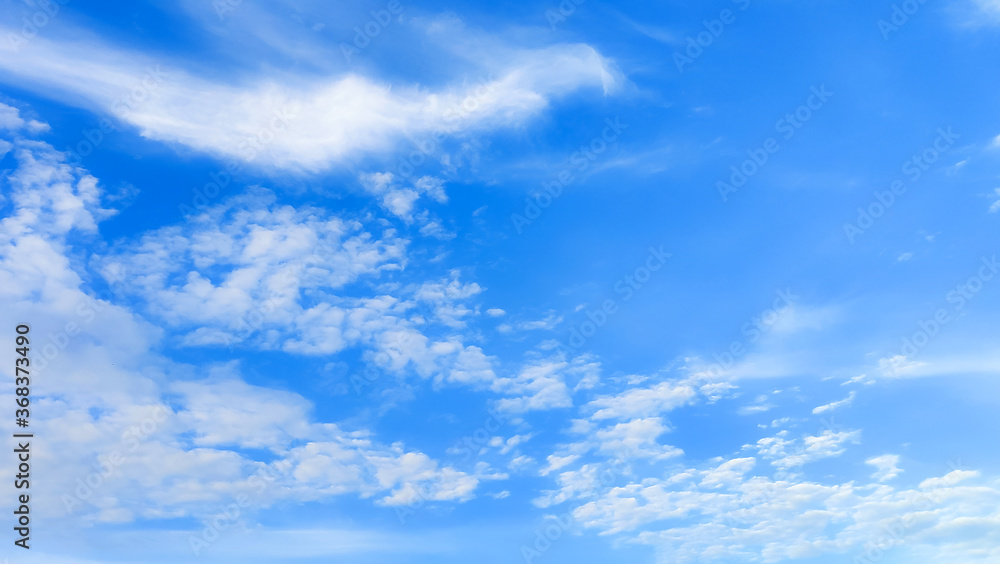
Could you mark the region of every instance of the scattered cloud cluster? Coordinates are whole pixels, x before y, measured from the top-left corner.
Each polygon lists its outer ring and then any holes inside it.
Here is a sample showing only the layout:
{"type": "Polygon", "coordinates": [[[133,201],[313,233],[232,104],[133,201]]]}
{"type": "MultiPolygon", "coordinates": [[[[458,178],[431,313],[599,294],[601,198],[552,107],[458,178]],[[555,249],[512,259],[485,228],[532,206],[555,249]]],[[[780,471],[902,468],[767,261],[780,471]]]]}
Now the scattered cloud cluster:
{"type": "MultiPolygon", "coordinates": [[[[242,494],[255,499],[259,508],[287,500],[321,500],[333,495],[354,494],[389,506],[407,503],[417,490],[426,500],[459,501],[470,499],[481,477],[443,464],[398,443],[384,446],[363,430],[348,431],[333,423],[316,422],[311,416],[312,403],[296,393],[249,385],[242,377],[240,364],[229,363],[197,368],[173,361],[160,353],[165,332],[122,305],[86,291],[87,266],[72,249],[76,239],[95,235],[98,224],[115,213],[103,205],[101,186],[93,176],[64,162],[65,156],[42,143],[18,138],[11,141],[18,166],[4,179],[12,211],[0,221],[0,290],[16,318],[33,318],[33,334],[37,334],[35,371],[45,376],[37,379],[33,392],[46,400],[47,408],[37,413],[33,422],[47,437],[46,448],[36,452],[39,467],[48,468],[46,492],[33,497],[35,511],[52,520],[68,514],[85,522],[119,522],[201,515],[210,507],[242,494]],[[97,469],[108,474],[95,485],[80,487],[97,469]],[[272,453],[260,459],[248,453],[259,450],[272,453]]],[[[95,259],[104,273],[128,263],[127,294],[149,299],[147,315],[184,328],[211,319],[217,328],[229,328],[263,288],[275,290],[279,304],[289,305],[303,288],[336,288],[399,259],[399,248],[371,243],[353,224],[317,217],[317,212],[262,208],[269,195],[257,193],[228,209],[189,224],[187,229],[162,229],[118,250],[117,258],[95,259]],[[281,285],[275,279],[288,265],[299,266],[315,284],[281,285]],[[337,246],[333,253],[307,265],[304,259],[317,240],[337,246]],[[217,283],[190,274],[214,271],[221,273],[217,283]],[[170,307],[149,310],[157,299],[170,307]]],[[[0,396],[13,403],[13,388],[6,384],[0,396]]],[[[13,471],[9,457],[0,463],[5,471],[13,471]]]]}

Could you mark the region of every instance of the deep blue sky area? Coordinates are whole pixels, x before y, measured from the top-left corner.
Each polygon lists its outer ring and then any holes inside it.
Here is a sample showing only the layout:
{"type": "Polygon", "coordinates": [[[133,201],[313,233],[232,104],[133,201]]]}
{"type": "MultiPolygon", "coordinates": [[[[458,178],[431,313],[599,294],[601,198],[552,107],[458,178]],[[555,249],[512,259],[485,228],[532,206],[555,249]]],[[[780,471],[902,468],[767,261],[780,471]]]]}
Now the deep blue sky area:
{"type": "MultiPolygon", "coordinates": [[[[0,0],[0,327],[30,326],[30,353],[0,352],[0,404],[11,406],[30,386],[32,444],[29,529],[7,533],[9,561],[60,564],[187,562],[649,562],[993,562],[1000,558],[1000,460],[997,456],[1000,286],[1000,113],[996,103],[1000,5],[997,0],[620,2],[346,2],[233,0],[111,3],[0,0]],[[30,367],[30,384],[15,380],[18,366],[30,367]]],[[[13,511],[21,491],[10,482],[2,503],[13,511]]],[[[3,456],[0,472],[16,475],[16,459],[3,456]]]]}

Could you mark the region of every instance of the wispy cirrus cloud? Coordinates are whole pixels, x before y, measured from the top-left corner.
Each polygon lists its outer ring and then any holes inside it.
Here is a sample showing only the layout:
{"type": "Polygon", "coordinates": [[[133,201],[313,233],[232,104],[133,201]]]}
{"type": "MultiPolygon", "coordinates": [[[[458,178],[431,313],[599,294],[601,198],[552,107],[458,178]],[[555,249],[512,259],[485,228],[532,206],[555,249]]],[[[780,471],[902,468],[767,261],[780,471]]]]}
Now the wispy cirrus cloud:
{"type": "MultiPolygon", "coordinates": [[[[475,57],[475,44],[470,42],[465,56],[479,61],[478,69],[462,68],[460,75],[435,86],[393,83],[374,76],[343,70],[324,75],[284,73],[259,76],[208,77],[179,59],[171,60],[85,36],[73,41],[37,37],[25,48],[0,58],[0,79],[119,119],[138,129],[144,137],[263,167],[315,172],[389,153],[408,139],[481,133],[523,124],[555,100],[582,89],[595,89],[601,94],[613,91],[623,80],[612,62],[586,44],[560,44],[531,48],[509,46],[475,57]],[[464,79],[470,71],[489,78],[472,85],[464,79]],[[137,96],[131,94],[149,82],[137,96]]],[[[478,32],[451,28],[448,46],[463,43],[462,37],[478,32]]],[[[11,30],[0,27],[2,36],[11,30]]]]}

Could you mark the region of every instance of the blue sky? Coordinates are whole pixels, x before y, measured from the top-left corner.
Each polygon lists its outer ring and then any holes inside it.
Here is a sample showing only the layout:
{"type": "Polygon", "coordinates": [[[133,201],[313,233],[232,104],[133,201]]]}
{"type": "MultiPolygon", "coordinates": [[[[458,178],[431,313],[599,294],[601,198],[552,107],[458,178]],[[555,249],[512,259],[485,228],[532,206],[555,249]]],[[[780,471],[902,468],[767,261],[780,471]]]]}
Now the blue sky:
{"type": "MultiPolygon", "coordinates": [[[[0,319],[12,341],[17,324],[31,325],[32,413],[31,551],[8,544],[11,563],[356,562],[994,562],[999,556],[1000,460],[991,446],[1000,430],[998,224],[1000,217],[1000,107],[996,104],[1000,6],[995,0],[879,2],[533,2],[476,4],[219,0],[94,5],[3,0],[0,18],[0,319]]],[[[14,345],[2,350],[0,402],[14,405],[14,345]]],[[[15,459],[0,456],[0,472],[15,475],[15,459]]],[[[17,493],[8,480],[3,504],[11,509],[17,493]]]]}

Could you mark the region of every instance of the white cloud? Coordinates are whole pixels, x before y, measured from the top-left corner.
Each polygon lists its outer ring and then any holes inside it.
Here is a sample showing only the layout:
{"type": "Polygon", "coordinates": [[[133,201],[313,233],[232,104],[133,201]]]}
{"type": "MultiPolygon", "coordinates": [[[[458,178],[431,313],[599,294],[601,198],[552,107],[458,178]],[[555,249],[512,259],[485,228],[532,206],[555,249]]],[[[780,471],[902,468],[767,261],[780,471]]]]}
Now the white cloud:
{"type": "Polygon", "coordinates": [[[774,436],[760,439],[752,448],[756,448],[759,455],[766,459],[771,459],[773,465],[781,469],[795,468],[820,459],[838,456],[844,452],[846,443],[859,443],[860,431],[842,431],[824,430],[820,435],[810,436],[804,436],[801,440],[787,439],[788,431],[782,431],[774,436]]]}
{"type": "Polygon", "coordinates": [[[573,403],[572,395],[575,390],[592,387],[598,378],[599,366],[582,356],[568,361],[559,355],[546,359],[534,360],[523,367],[516,376],[497,378],[492,385],[492,390],[508,396],[515,396],[497,400],[497,408],[503,411],[518,413],[536,410],[546,410],[571,407],[573,403]]]}
{"type": "MultiPolygon", "coordinates": [[[[14,207],[13,214],[4,220],[4,237],[15,238],[24,234],[26,243],[32,241],[30,233],[34,232],[54,236],[62,236],[73,230],[88,233],[96,232],[98,222],[114,215],[114,210],[103,208],[101,191],[96,178],[64,163],[61,155],[46,144],[32,141],[18,140],[13,145],[18,165],[8,178],[14,190],[8,196],[14,207]]],[[[58,241],[52,242],[61,245],[58,241]]]]}
{"type": "Polygon", "coordinates": [[[750,415],[767,412],[775,407],[775,405],[769,402],[770,397],[767,395],[760,395],[755,399],[753,404],[742,406],[736,411],[741,415],[750,415]]]}
{"type": "Polygon", "coordinates": [[[498,437],[496,438],[499,439],[499,444],[494,446],[500,446],[499,450],[500,454],[505,455],[515,450],[520,445],[525,443],[531,439],[534,435],[521,435],[517,434],[504,441],[498,437]]]}
{"type": "Polygon", "coordinates": [[[112,255],[95,258],[95,262],[119,293],[136,298],[145,312],[180,333],[179,342],[187,346],[237,346],[307,355],[325,355],[360,346],[366,361],[383,373],[402,375],[411,372],[436,382],[483,385],[493,380],[492,361],[477,347],[464,345],[451,331],[463,328],[475,310],[463,303],[483,291],[476,283],[463,283],[455,270],[448,279],[396,287],[393,295],[376,292],[367,297],[356,287],[349,297],[340,295],[347,285],[363,286],[404,267],[407,242],[386,229],[379,239],[358,221],[333,217],[323,209],[276,206],[274,194],[265,189],[225,200],[189,218],[185,224],[148,232],[133,242],[122,242],[112,255]]]}
{"type": "Polygon", "coordinates": [[[720,486],[737,484],[742,481],[744,476],[753,469],[756,464],[756,460],[752,457],[727,460],[716,467],[700,472],[701,480],[698,485],[710,488],[715,488],[720,486]]]}
{"type": "Polygon", "coordinates": [[[995,213],[1000,211],[1000,188],[996,188],[994,191],[994,197],[996,198],[991,204],[989,208],[989,213],[995,213]]]}
{"type": "Polygon", "coordinates": [[[350,322],[363,316],[350,314],[358,310],[391,310],[396,303],[345,299],[334,305],[320,296],[364,277],[378,276],[383,271],[402,268],[407,241],[387,233],[384,240],[376,239],[356,221],[333,218],[317,209],[276,206],[273,193],[262,189],[250,194],[232,198],[191,217],[181,226],[166,227],[143,235],[137,242],[120,244],[114,254],[96,259],[102,274],[122,292],[139,297],[149,313],[176,328],[190,330],[183,339],[188,345],[233,344],[254,337],[264,348],[282,348],[303,352],[340,350],[350,339],[350,322]],[[281,334],[267,334],[268,328],[297,327],[298,338],[284,342],[274,340],[281,334]]]}
{"type": "Polygon", "coordinates": [[[629,419],[637,417],[647,417],[657,415],[677,408],[686,404],[694,398],[696,393],[693,387],[687,383],[664,381],[650,388],[631,389],[616,396],[606,396],[597,398],[588,404],[588,408],[594,409],[593,419],[629,419]]]}
{"type": "Polygon", "coordinates": [[[759,404],[753,405],[743,406],[737,410],[740,415],[750,415],[767,412],[775,407],[773,404],[759,404]]]}
{"type": "Polygon", "coordinates": [[[867,374],[861,374],[851,378],[843,382],[841,385],[860,384],[866,386],[873,385],[875,382],[875,380],[868,377],[867,374]]]}
{"type": "Polygon", "coordinates": [[[979,471],[963,470],[954,470],[945,476],[926,479],[919,484],[919,488],[923,490],[945,488],[954,486],[964,481],[978,477],[979,471]]]}
{"type": "Polygon", "coordinates": [[[15,131],[25,129],[31,133],[40,133],[48,131],[50,128],[48,124],[34,120],[25,120],[20,116],[20,112],[17,108],[1,103],[0,104],[0,130],[15,131]]]}
{"type": "Polygon", "coordinates": [[[20,118],[18,109],[2,103],[0,103],[0,129],[13,130],[21,128],[24,124],[24,120],[20,118]]]}
{"type": "Polygon", "coordinates": [[[883,375],[894,377],[901,376],[915,375],[919,369],[927,365],[923,362],[910,360],[908,357],[901,355],[897,355],[890,357],[881,358],[878,363],[883,375]]]}
{"type": "MultiPolygon", "coordinates": [[[[368,193],[378,198],[381,206],[388,211],[408,223],[413,222],[417,199],[423,196],[427,196],[439,203],[443,204],[448,201],[444,188],[444,182],[440,179],[428,176],[422,177],[413,182],[403,182],[390,172],[362,174],[359,180],[364,190],[368,193]]],[[[427,229],[431,221],[425,216],[422,231],[427,229]]]]}
{"type": "MultiPolygon", "coordinates": [[[[32,497],[33,511],[56,527],[72,528],[100,523],[198,516],[243,493],[263,508],[283,499],[300,502],[349,493],[371,498],[384,505],[405,503],[416,495],[436,502],[469,500],[481,481],[503,476],[460,471],[398,444],[380,445],[363,430],[347,431],[332,423],[311,421],[310,403],[298,394],[246,384],[235,365],[191,367],[158,355],[164,332],[115,301],[87,294],[84,279],[93,277],[70,240],[90,241],[100,221],[114,213],[103,206],[100,185],[92,176],[61,161],[62,156],[43,143],[16,139],[17,168],[6,175],[10,211],[0,222],[0,295],[6,304],[0,316],[11,327],[17,319],[30,319],[37,338],[32,367],[45,377],[37,379],[33,390],[47,407],[33,414],[32,426],[46,437],[46,448],[33,453],[49,487],[32,497]],[[112,477],[86,493],[79,486],[101,462],[114,464],[112,477]],[[265,462],[241,451],[266,448],[273,453],[265,462]]],[[[295,260],[305,231],[333,236],[351,231],[344,225],[282,208],[271,214],[247,208],[233,211],[246,217],[218,222],[216,233],[225,234],[225,225],[242,225],[239,237],[200,237],[181,228],[155,232],[131,249],[135,260],[125,262],[146,271],[130,280],[141,287],[166,288],[171,256],[209,272],[217,264],[241,263],[234,271],[268,263],[264,255],[295,260]],[[280,223],[286,231],[268,229],[280,223]]],[[[361,270],[378,267],[378,258],[351,255],[367,243],[363,239],[343,250],[346,262],[319,262],[328,284],[358,275],[348,268],[356,258],[361,270]]],[[[471,348],[458,348],[455,365],[470,371],[479,369],[471,348]]],[[[13,403],[12,380],[0,388],[0,400],[13,403]]],[[[10,458],[0,461],[1,471],[13,472],[10,458]]],[[[198,316],[193,307],[184,314],[198,316]]]]}
{"type": "Polygon", "coordinates": [[[905,356],[900,355],[879,359],[879,366],[885,376],[902,378],[907,377],[917,377],[964,376],[978,374],[992,374],[1000,370],[1000,355],[988,349],[987,350],[965,351],[961,350],[947,355],[937,355],[921,353],[921,361],[912,360],[905,356]]]}
{"type": "MultiPolygon", "coordinates": [[[[495,76],[479,87],[458,81],[432,89],[414,84],[394,84],[348,72],[330,76],[297,76],[290,73],[266,79],[243,77],[227,81],[200,76],[181,67],[180,61],[167,61],[88,38],[85,42],[58,41],[39,36],[15,56],[0,57],[0,69],[23,87],[104,113],[136,126],[146,138],[183,145],[227,159],[295,170],[320,171],[366,155],[387,153],[407,139],[422,140],[515,126],[540,112],[553,100],[581,88],[612,89],[621,81],[611,63],[588,45],[561,45],[532,49],[503,46],[480,58],[465,52],[479,63],[481,76],[495,76]]],[[[398,194],[403,199],[389,202],[395,210],[407,208],[406,194],[398,194]]],[[[459,36],[471,32],[458,29],[450,39],[452,45],[461,42],[459,36]]],[[[13,30],[1,28],[0,36],[13,30]]]]}
{"type": "Polygon", "coordinates": [[[435,238],[443,241],[447,241],[455,238],[457,234],[447,229],[440,224],[438,220],[431,219],[424,223],[419,232],[422,236],[435,238]]]}
{"type": "Polygon", "coordinates": [[[546,331],[551,331],[565,319],[554,311],[549,311],[544,318],[536,320],[513,322],[501,324],[497,329],[503,333],[511,333],[515,331],[535,331],[539,330],[546,331]]]}
{"type": "Polygon", "coordinates": [[[863,554],[872,543],[884,543],[889,531],[904,530],[907,540],[899,555],[904,560],[925,561],[918,557],[907,558],[910,549],[915,555],[930,551],[936,558],[977,553],[982,560],[957,558],[953,561],[989,561],[993,539],[982,533],[1000,522],[995,513],[1000,494],[998,485],[961,486],[962,482],[975,478],[977,473],[959,471],[923,482],[918,490],[897,490],[884,484],[825,484],[804,480],[776,480],[752,474],[757,460],[745,457],[717,460],[705,469],[675,469],[666,476],[636,476],[629,481],[629,473],[619,473],[616,480],[600,481],[601,465],[591,464],[559,475],[556,488],[535,501],[541,507],[572,502],[571,515],[583,527],[623,540],[651,545],[657,549],[658,562],[700,562],[728,560],[773,562],[838,553],[847,560],[863,554]]]}
{"type": "Polygon", "coordinates": [[[426,282],[419,286],[414,293],[414,297],[417,301],[424,302],[434,308],[434,314],[437,320],[450,327],[461,328],[465,326],[464,318],[469,317],[474,311],[460,302],[482,293],[482,289],[478,284],[474,283],[465,284],[460,281],[460,273],[454,269],[450,274],[451,279],[446,282],[426,282]]]}
{"type": "Polygon", "coordinates": [[[297,394],[249,385],[241,380],[232,379],[218,382],[177,382],[170,388],[180,396],[184,409],[177,412],[178,421],[188,428],[197,430],[192,442],[199,447],[267,448],[277,452],[285,451],[288,445],[314,435],[305,417],[312,406],[297,394]]]}
{"type": "Polygon", "coordinates": [[[545,476],[551,473],[551,472],[559,470],[579,459],[581,455],[571,454],[565,456],[561,456],[553,454],[547,457],[547,466],[540,471],[540,475],[545,476]]]}
{"type": "Polygon", "coordinates": [[[683,451],[673,446],[660,444],[657,439],[669,430],[661,418],[653,417],[615,424],[617,425],[596,431],[593,436],[599,451],[620,459],[636,459],[647,458],[658,460],[682,455],[683,451]]]}
{"type": "Polygon", "coordinates": [[[823,405],[817,407],[812,410],[812,414],[820,414],[835,410],[844,407],[850,406],[853,402],[856,396],[856,392],[852,391],[846,398],[823,405]]]}
{"type": "Polygon", "coordinates": [[[570,389],[564,380],[563,372],[569,365],[566,361],[550,360],[535,363],[524,367],[517,376],[509,378],[500,378],[494,384],[494,390],[520,397],[508,398],[498,400],[498,408],[504,411],[519,412],[571,407],[573,403],[570,389]]]}
{"type": "Polygon", "coordinates": [[[897,455],[891,455],[887,454],[867,459],[864,463],[876,467],[876,472],[872,474],[872,478],[879,482],[885,482],[893,479],[899,475],[902,471],[898,466],[900,457],[897,455]]]}

